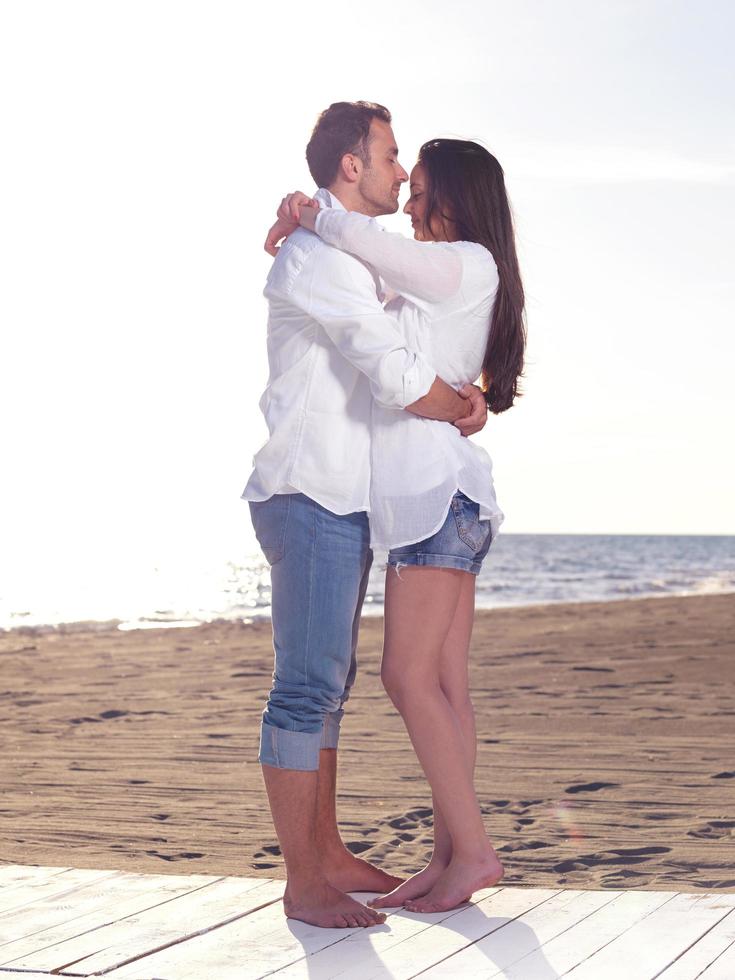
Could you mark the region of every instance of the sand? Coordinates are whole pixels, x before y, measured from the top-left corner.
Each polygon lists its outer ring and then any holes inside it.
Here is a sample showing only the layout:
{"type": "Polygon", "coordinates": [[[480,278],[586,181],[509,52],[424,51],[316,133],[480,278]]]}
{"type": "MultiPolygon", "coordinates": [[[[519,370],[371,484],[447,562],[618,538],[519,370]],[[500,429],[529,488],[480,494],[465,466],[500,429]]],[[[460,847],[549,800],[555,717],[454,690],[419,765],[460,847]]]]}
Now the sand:
{"type": "MultiPolygon", "coordinates": [[[[477,783],[486,826],[506,865],[505,883],[582,888],[636,888],[686,891],[735,889],[735,595],[543,606],[478,613],[472,649],[472,679],[479,738],[477,783]]],[[[256,760],[259,718],[272,667],[270,625],[216,623],[195,628],[140,631],[21,630],[0,634],[0,733],[1,745],[0,862],[164,872],[281,877],[284,873],[256,760]]],[[[340,755],[339,810],[343,835],[351,849],[397,874],[420,868],[431,844],[430,796],[399,717],[380,687],[379,670],[381,619],[363,621],[358,681],[345,717],[340,755]]]]}

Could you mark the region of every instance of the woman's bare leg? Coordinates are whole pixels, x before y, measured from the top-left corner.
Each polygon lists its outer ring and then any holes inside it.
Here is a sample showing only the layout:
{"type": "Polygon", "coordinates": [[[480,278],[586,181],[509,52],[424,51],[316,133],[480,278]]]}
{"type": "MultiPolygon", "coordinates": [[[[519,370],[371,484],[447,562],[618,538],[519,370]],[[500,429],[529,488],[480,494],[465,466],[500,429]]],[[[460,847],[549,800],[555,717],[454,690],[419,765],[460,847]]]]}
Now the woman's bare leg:
{"type": "Polygon", "coordinates": [[[428,779],[452,846],[451,859],[428,895],[416,901],[437,910],[453,908],[475,890],[494,884],[502,875],[502,867],[487,837],[474,789],[463,727],[441,685],[441,656],[459,605],[463,582],[471,574],[451,569],[409,566],[402,569],[400,575],[389,574],[386,585],[385,643],[382,674],[385,688],[401,713],[420,762],[428,779]]]}
{"type": "MultiPolygon", "coordinates": [[[[475,607],[475,575],[464,575],[456,613],[443,647],[440,662],[440,685],[459,721],[465,743],[467,763],[471,777],[474,778],[477,750],[475,717],[469,689],[469,654],[475,607]]],[[[449,863],[452,851],[449,831],[440,806],[432,794],[434,810],[434,853],[446,859],[445,864],[449,863]]]]}
{"type": "MultiPolygon", "coordinates": [[[[476,754],[476,736],[474,712],[469,693],[468,660],[474,613],[475,597],[475,576],[467,575],[462,578],[459,595],[453,619],[441,650],[439,665],[440,675],[440,685],[458,720],[463,736],[469,773],[474,774],[476,754]]],[[[450,862],[452,854],[451,838],[439,804],[432,793],[432,801],[434,820],[434,843],[432,856],[427,866],[387,894],[369,901],[369,905],[376,908],[386,908],[400,906],[407,900],[425,895],[433,886],[450,862]]],[[[396,574],[389,567],[388,574],[396,574]]]]}

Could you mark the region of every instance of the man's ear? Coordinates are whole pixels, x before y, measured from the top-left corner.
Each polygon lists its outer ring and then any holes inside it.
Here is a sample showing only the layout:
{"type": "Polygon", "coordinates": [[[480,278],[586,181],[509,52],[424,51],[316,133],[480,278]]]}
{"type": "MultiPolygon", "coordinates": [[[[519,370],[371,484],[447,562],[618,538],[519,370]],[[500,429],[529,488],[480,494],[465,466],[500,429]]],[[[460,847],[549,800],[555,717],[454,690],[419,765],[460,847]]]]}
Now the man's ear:
{"type": "Polygon", "coordinates": [[[362,169],[362,162],[359,157],[354,154],[349,153],[342,156],[340,164],[340,172],[343,179],[351,183],[356,182],[360,177],[362,169]]]}

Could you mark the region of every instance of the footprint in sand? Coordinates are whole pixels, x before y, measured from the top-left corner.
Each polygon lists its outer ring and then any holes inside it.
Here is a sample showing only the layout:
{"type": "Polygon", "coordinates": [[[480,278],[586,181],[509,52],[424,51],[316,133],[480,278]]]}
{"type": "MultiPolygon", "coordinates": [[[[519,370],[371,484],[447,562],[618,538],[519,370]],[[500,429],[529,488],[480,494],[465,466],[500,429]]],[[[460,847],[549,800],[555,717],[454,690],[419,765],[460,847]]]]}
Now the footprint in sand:
{"type": "Polygon", "coordinates": [[[397,830],[402,830],[417,829],[418,823],[406,816],[401,816],[388,821],[389,826],[397,830]]]}
{"type": "Polygon", "coordinates": [[[198,859],[205,855],[201,852],[180,852],[177,854],[165,854],[161,853],[156,850],[148,850],[144,852],[149,855],[154,856],[167,861],[175,861],[181,859],[198,859]]]}
{"type": "Polygon", "coordinates": [[[734,836],[735,821],[713,820],[706,823],[694,830],[686,832],[688,836],[701,839],[719,839],[734,836]]]}
{"type": "Polygon", "coordinates": [[[554,844],[548,842],[537,840],[532,840],[528,841],[523,841],[515,843],[509,843],[498,848],[499,851],[508,852],[513,852],[523,850],[532,850],[554,846],[554,844]]]}
{"type": "Polygon", "coordinates": [[[591,792],[606,788],[614,788],[619,786],[620,784],[605,782],[593,782],[585,784],[577,784],[566,787],[565,792],[571,794],[582,792],[591,792]]]}
{"type": "Polygon", "coordinates": [[[611,849],[610,851],[579,855],[577,859],[567,860],[558,863],[552,866],[552,870],[559,872],[566,872],[574,870],[587,870],[591,867],[606,865],[622,864],[626,865],[644,863],[651,855],[669,853],[672,848],[661,846],[650,846],[648,847],[617,849],[611,849]]]}

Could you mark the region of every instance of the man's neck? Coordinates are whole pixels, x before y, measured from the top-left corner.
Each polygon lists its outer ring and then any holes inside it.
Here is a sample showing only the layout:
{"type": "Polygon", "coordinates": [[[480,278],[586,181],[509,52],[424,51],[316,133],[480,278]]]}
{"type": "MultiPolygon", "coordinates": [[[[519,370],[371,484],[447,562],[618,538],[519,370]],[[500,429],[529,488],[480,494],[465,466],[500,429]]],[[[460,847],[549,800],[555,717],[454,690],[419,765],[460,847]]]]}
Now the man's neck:
{"type": "Polygon", "coordinates": [[[327,189],[342,205],[346,210],[361,213],[369,216],[373,216],[361,194],[352,185],[339,182],[337,182],[327,188],[327,189]]]}

